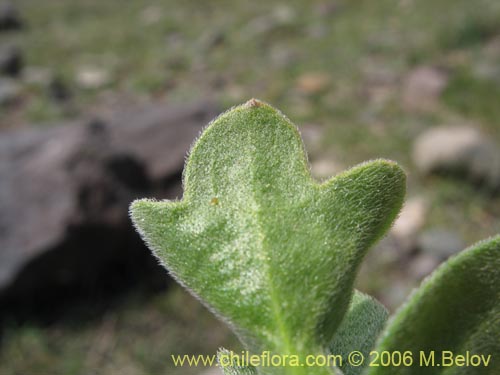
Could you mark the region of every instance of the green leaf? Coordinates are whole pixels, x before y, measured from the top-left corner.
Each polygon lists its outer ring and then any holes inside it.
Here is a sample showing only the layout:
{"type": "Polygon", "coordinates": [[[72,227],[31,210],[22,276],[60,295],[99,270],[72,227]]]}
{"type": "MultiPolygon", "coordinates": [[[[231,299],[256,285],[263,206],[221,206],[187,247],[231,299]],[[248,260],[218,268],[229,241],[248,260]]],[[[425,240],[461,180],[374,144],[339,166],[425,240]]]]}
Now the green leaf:
{"type": "Polygon", "coordinates": [[[358,291],[355,291],[348,311],[336,332],[333,340],[329,347],[332,354],[338,354],[342,356],[342,365],[340,367],[345,375],[359,375],[369,362],[370,352],[373,348],[377,338],[387,321],[388,313],[384,306],[371,297],[358,291]],[[350,365],[348,357],[353,351],[358,351],[362,353],[365,359],[362,366],[355,367],[350,365]]]}
{"type": "MultiPolygon", "coordinates": [[[[193,147],[184,172],[184,197],[182,201],[137,200],[131,205],[131,216],[136,227],[154,253],[176,279],[207,304],[210,309],[228,322],[245,345],[254,353],[268,352],[301,355],[323,353],[330,342],[350,303],[356,271],[368,248],[387,230],[401,207],[405,189],[405,175],[396,163],[384,160],[377,160],[359,165],[322,184],[318,184],[311,178],[303,145],[298,131],[288,119],[272,107],[256,99],[226,112],[209,125],[193,147]]],[[[295,374],[313,374],[306,368],[296,368],[295,374]]],[[[320,368],[314,373],[325,374],[331,372],[320,368]]]]}
{"type": "Polygon", "coordinates": [[[383,338],[378,346],[377,351],[412,351],[413,365],[409,367],[372,367],[370,374],[399,375],[443,374],[450,375],[460,374],[495,375],[500,374],[500,236],[481,242],[459,254],[445,263],[430,276],[393,318],[383,338]],[[483,355],[486,361],[490,357],[488,366],[464,366],[442,367],[448,363],[448,353],[443,360],[442,351],[449,351],[455,355],[483,355]],[[436,366],[432,367],[420,366],[427,363],[420,361],[421,350],[428,359],[430,353],[434,352],[436,366]]]}

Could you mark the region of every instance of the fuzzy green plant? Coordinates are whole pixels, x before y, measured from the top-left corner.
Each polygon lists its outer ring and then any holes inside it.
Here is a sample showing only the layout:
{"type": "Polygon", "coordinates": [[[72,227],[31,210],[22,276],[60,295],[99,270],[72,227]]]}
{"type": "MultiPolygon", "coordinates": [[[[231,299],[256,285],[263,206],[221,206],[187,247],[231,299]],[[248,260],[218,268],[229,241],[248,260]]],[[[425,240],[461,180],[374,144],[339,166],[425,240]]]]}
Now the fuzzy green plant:
{"type": "MultiPolygon", "coordinates": [[[[443,266],[411,297],[409,301],[392,319],[386,329],[387,312],[381,304],[353,288],[356,273],[366,252],[388,229],[401,208],[405,192],[405,174],[396,163],[385,160],[368,161],[319,184],[311,177],[303,144],[297,129],[285,116],[267,104],[254,99],[221,115],[208,126],[192,148],[183,175],[184,195],[181,201],[136,200],[131,206],[131,217],[137,229],[154,254],[173,277],[230,326],[250,353],[294,356],[302,365],[274,366],[240,366],[236,364],[221,366],[226,375],[258,374],[280,375],[373,374],[499,374],[500,359],[491,359],[488,367],[475,368],[435,367],[422,368],[418,363],[420,351],[465,350],[500,356],[499,300],[500,264],[500,239],[496,238],[466,251],[443,266]],[[371,366],[375,354],[371,351],[401,351],[414,357],[410,366],[371,366]],[[304,366],[306,356],[339,354],[343,360],[335,366],[304,366]],[[363,363],[350,364],[349,354],[358,351],[364,358],[363,363]]],[[[229,352],[224,350],[219,353],[219,360],[229,352]]]]}

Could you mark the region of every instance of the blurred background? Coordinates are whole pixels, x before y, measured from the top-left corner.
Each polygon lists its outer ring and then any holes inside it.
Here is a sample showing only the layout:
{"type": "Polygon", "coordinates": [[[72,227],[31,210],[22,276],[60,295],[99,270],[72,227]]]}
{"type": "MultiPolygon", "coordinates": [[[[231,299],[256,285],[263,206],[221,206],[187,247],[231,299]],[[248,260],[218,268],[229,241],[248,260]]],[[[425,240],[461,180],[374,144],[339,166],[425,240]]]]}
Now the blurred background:
{"type": "Polygon", "coordinates": [[[500,2],[496,0],[408,0],[226,1],[17,0],[0,2],[0,373],[6,375],[135,374],[208,374],[209,368],[174,368],[169,354],[214,354],[219,346],[239,349],[236,338],[194,299],[178,287],[156,263],[133,230],[127,215],[128,204],[136,197],[181,198],[180,180],[185,154],[202,127],[223,110],[256,96],[282,110],[302,131],[314,176],[321,180],[364,160],[381,157],[397,160],[409,174],[406,206],[391,232],[368,255],[358,277],[357,287],[381,300],[393,312],[417,284],[443,261],[472,243],[500,232],[500,2]]]}

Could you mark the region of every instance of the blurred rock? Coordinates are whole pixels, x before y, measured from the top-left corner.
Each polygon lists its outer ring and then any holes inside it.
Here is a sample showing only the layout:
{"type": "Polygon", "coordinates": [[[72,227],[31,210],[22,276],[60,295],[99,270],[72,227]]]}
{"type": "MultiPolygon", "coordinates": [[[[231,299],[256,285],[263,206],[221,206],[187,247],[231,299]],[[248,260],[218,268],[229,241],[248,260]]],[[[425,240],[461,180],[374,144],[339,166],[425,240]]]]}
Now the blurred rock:
{"type": "Polygon", "coordinates": [[[311,172],[313,176],[317,179],[321,181],[328,179],[334,176],[343,170],[343,166],[331,157],[324,157],[317,160],[311,161],[311,172]]]}
{"type": "Polygon", "coordinates": [[[362,97],[366,98],[369,103],[376,107],[381,107],[392,100],[397,95],[400,78],[396,72],[392,70],[382,63],[376,58],[366,58],[361,66],[364,78],[360,93],[362,97]]]}
{"type": "Polygon", "coordinates": [[[327,17],[329,17],[337,14],[341,8],[341,4],[338,3],[340,2],[334,1],[329,0],[327,1],[322,1],[315,5],[314,8],[316,14],[320,16],[327,17]]]}
{"type": "Polygon", "coordinates": [[[77,72],[76,77],[76,81],[81,88],[88,89],[98,89],[103,87],[109,84],[111,80],[111,74],[106,70],[101,68],[93,67],[81,67],[77,72]]]}
{"type": "Polygon", "coordinates": [[[253,19],[243,28],[242,35],[247,39],[252,39],[262,34],[266,34],[283,27],[293,24],[297,17],[295,10],[290,6],[284,3],[275,7],[271,12],[253,19]]]}
{"type": "Polygon", "coordinates": [[[423,133],[415,140],[413,150],[413,161],[421,173],[428,173],[443,168],[454,168],[458,165],[464,164],[471,150],[481,148],[486,140],[476,128],[469,126],[447,126],[443,127],[433,128],[423,133]]]}
{"type": "Polygon", "coordinates": [[[305,144],[306,149],[309,155],[316,153],[321,147],[321,143],[324,136],[324,128],[320,125],[311,123],[307,123],[300,127],[300,132],[305,144]]]}
{"type": "Polygon", "coordinates": [[[500,190],[500,152],[497,146],[483,135],[478,129],[471,126],[446,126],[431,129],[423,133],[415,140],[413,148],[413,160],[420,173],[427,174],[435,172],[462,175],[479,184],[483,185],[492,190],[500,190]]]}
{"type": "Polygon", "coordinates": [[[394,236],[389,233],[376,243],[373,249],[368,253],[367,257],[368,261],[364,262],[371,265],[375,264],[381,268],[385,265],[394,265],[402,262],[406,263],[408,258],[408,252],[404,249],[401,248],[401,243],[394,236]]]}
{"type": "Polygon", "coordinates": [[[200,38],[199,44],[199,48],[203,51],[208,51],[213,49],[222,45],[226,42],[226,33],[222,30],[215,29],[210,32],[204,33],[200,38]]]}
{"type": "Polygon", "coordinates": [[[17,101],[20,97],[22,90],[21,86],[16,82],[10,79],[0,79],[0,107],[9,105],[17,101]]]}
{"type": "Polygon", "coordinates": [[[71,90],[68,85],[63,78],[59,77],[53,77],[49,82],[47,86],[47,90],[50,98],[55,99],[53,100],[61,102],[68,101],[72,96],[71,90]]]}
{"type": "Polygon", "coordinates": [[[156,5],[148,5],[141,11],[140,15],[141,21],[146,25],[152,25],[157,23],[161,21],[163,17],[163,15],[162,8],[156,5]]]}
{"type": "Polygon", "coordinates": [[[320,72],[309,72],[302,75],[297,78],[296,83],[296,87],[298,91],[302,93],[307,95],[311,95],[318,94],[324,91],[329,87],[331,82],[331,78],[329,74],[320,72]]]}
{"type": "Polygon", "coordinates": [[[323,23],[315,23],[308,27],[306,32],[307,32],[308,37],[312,38],[313,39],[317,39],[324,38],[328,33],[329,29],[327,25],[323,23]]]}
{"type": "Polygon", "coordinates": [[[448,80],[448,75],[442,70],[438,68],[430,66],[423,66],[415,69],[410,72],[403,82],[402,101],[403,106],[406,110],[413,111],[426,111],[435,109],[439,98],[447,84],[448,80]]]}
{"type": "Polygon", "coordinates": [[[215,368],[211,368],[200,373],[199,375],[223,375],[223,373],[221,369],[217,367],[213,367],[215,368]]]}
{"type": "Polygon", "coordinates": [[[23,71],[23,82],[34,85],[45,86],[49,84],[52,76],[50,70],[44,67],[32,66],[27,66],[23,71]]]}
{"type": "Polygon", "coordinates": [[[271,49],[269,57],[271,62],[275,67],[282,68],[293,65],[293,64],[297,63],[298,59],[298,52],[288,46],[277,45],[271,49]]]}
{"type": "Polygon", "coordinates": [[[379,297],[380,301],[390,310],[394,311],[398,307],[407,299],[415,285],[407,279],[397,279],[391,281],[387,287],[383,289],[382,293],[379,297]]]}
{"type": "Polygon", "coordinates": [[[417,245],[417,237],[425,222],[427,210],[427,202],[421,197],[413,197],[406,201],[400,214],[391,229],[390,234],[399,242],[399,247],[403,249],[405,253],[411,252],[417,245]]]}
{"type": "Polygon", "coordinates": [[[420,280],[427,276],[435,269],[439,266],[440,262],[439,258],[429,253],[422,253],[417,255],[414,259],[412,259],[409,271],[412,277],[417,280],[420,280]]]}
{"type": "Polygon", "coordinates": [[[3,131],[0,136],[0,271],[0,306],[12,308],[27,305],[30,310],[48,309],[49,314],[54,305],[66,304],[66,299],[81,295],[100,295],[107,292],[119,293],[134,285],[145,285],[151,288],[165,284],[166,274],[149,252],[133,229],[128,216],[128,206],[133,199],[141,197],[174,198],[181,194],[181,174],[186,153],[199,130],[219,112],[213,104],[204,102],[179,106],[152,105],[132,113],[119,113],[107,123],[100,120],[83,121],[46,128],[36,128],[17,131],[3,131]]]}
{"type": "Polygon", "coordinates": [[[22,71],[23,65],[23,60],[21,52],[17,47],[13,46],[6,46],[1,48],[0,49],[0,74],[11,77],[18,77],[22,71]]]}
{"type": "Polygon", "coordinates": [[[0,5],[0,32],[6,31],[17,30],[22,28],[23,24],[19,13],[17,9],[12,2],[2,2],[0,5]]]}
{"type": "Polygon", "coordinates": [[[418,243],[419,247],[423,253],[429,254],[440,260],[444,260],[453,255],[461,251],[465,248],[465,245],[461,238],[455,232],[441,229],[432,229],[424,232],[419,236],[418,243]]]}

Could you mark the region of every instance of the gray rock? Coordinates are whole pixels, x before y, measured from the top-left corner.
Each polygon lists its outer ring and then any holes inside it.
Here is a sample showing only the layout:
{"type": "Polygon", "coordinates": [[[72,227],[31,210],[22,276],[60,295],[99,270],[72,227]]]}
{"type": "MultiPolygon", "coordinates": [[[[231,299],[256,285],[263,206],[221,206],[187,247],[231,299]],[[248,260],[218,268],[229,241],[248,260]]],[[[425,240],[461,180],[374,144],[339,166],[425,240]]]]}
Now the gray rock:
{"type": "Polygon", "coordinates": [[[465,244],[458,234],[452,231],[440,229],[432,229],[424,232],[420,235],[418,241],[419,247],[423,253],[429,254],[441,260],[444,260],[453,255],[461,251],[465,248],[465,244]]]}
{"type": "Polygon", "coordinates": [[[344,169],[342,165],[331,157],[322,157],[322,158],[315,160],[311,162],[311,172],[313,176],[317,179],[321,181],[329,179],[336,175],[344,169]]]}
{"type": "Polygon", "coordinates": [[[414,197],[407,200],[404,205],[399,216],[396,220],[390,231],[390,235],[398,242],[400,248],[404,253],[408,254],[417,247],[417,240],[419,232],[425,224],[426,215],[428,206],[426,201],[421,197],[414,197]]]}
{"type": "Polygon", "coordinates": [[[315,5],[314,7],[315,13],[320,16],[325,17],[330,17],[335,15],[341,10],[342,6],[339,2],[335,1],[327,0],[329,1],[322,1],[315,5]]]}
{"type": "Polygon", "coordinates": [[[391,282],[381,293],[379,297],[380,301],[391,311],[393,311],[403,303],[408,297],[416,285],[408,280],[406,279],[397,279],[395,280],[391,280],[391,282]]]}
{"type": "Polygon", "coordinates": [[[162,8],[156,5],[148,5],[141,11],[140,16],[140,18],[142,22],[146,25],[152,25],[156,24],[160,22],[164,16],[162,9],[162,8]]]}
{"type": "Polygon", "coordinates": [[[405,79],[403,83],[402,97],[403,107],[410,111],[427,111],[435,109],[439,98],[447,84],[448,80],[448,75],[441,69],[430,66],[422,66],[411,71],[405,79]]]}
{"type": "Polygon", "coordinates": [[[308,123],[300,127],[300,132],[305,144],[307,150],[309,155],[317,153],[321,148],[321,144],[324,137],[324,128],[317,124],[308,123]]]}
{"type": "Polygon", "coordinates": [[[111,76],[110,72],[102,68],[97,67],[85,66],[87,67],[82,67],[77,71],[75,79],[79,86],[85,89],[99,89],[107,85],[111,82],[111,76]]]}
{"type": "Polygon", "coordinates": [[[0,48],[0,74],[11,77],[18,77],[22,71],[23,65],[23,60],[21,52],[18,47],[12,46],[8,46],[0,48]]]}
{"type": "Polygon", "coordinates": [[[51,73],[50,69],[44,67],[36,66],[26,66],[23,70],[23,74],[22,78],[25,83],[31,85],[35,85],[43,87],[48,85],[53,78],[53,74],[51,73]]]}
{"type": "Polygon", "coordinates": [[[22,90],[20,85],[14,81],[10,79],[0,79],[0,107],[9,105],[15,102],[19,99],[22,90]]]}
{"type": "Polygon", "coordinates": [[[400,78],[397,72],[383,64],[380,63],[379,59],[371,57],[364,60],[361,66],[363,76],[363,82],[360,93],[371,105],[374,109],[381,108],[399,94],[398,87],[400,78]]]}
{"type": "Polygon", "coordinates": [[[269,58],[273,65],[278,68],[284,68],[292,65],[296,63],[298,59],[298,55],[297,51],[288,46],[278,45],[273,48],[270,52],[269,58]]]}
{"type": "Polygon", "coordinates": [[[253,19],[243,28],[242,35],[246,37],[248,40],[260,35],[270,33],[280,28],[292,25],[297,20],[297,15],[294,9],[285,3],[276,6],[272,11],[253,19]]]}
{"type": "Polygon", "coordinates": [[[401,243],[393,236],[389,234],[381,239],[367,255],[367,260],[362,264],[369,265],[378,269],[388,265],[393,268],[402,263],[406,263],[409,256],[406,248],[402,248],[401,243]]]}
{"type": "Polygon", "coordinates": [[[47,90],[49,97],[56,101],[61,102],[65,102],[72,98],[72,93],[70,88],[66,81],[61,77],[52,77],[48,83],[47,90]]]}
{"type": "Polygon", "coordinates": [[[121,291],[121,286],[165,279],[165,274],[143,245],[131,225],[128,216],[128,204],[137,197],[175,198],[181,194],[181,173],[186,153],[202,127],[219,112],[212,103],[203,102],[176,106],[152,105],[138,111],[118,113],[106,123],[100,120],[82,121],[58,126],[1,132],[0,137],[0,253],[0,306],[13,306],[19,303],[33,303],[33,309],[50,305],[50,297],[59,302],[61,291],[83,290],[92,287],[91,295],[113,285],[121,291]]]}
{"type": "Polygon", "coordinates": [[[331,77],[328,73],[322,72],[306,72],[297,78],[295,85],[296,90],[300,93],[306,95],[316,95],[324,92],[330,87],[331,83],[331,77]]]}
{"type": "Polygon", "coordinates": [[[223,373],[221,369],[217,367],[215,367],[208,370],[206,370],[200,373],[199,375],[223,375],[223,373]]]}
{"type": "Polygon", "coordinates": [[[440,259],[434,255],[429,253],[421,253],[416,256],[411,262],[409,271],[411,276],[416,280],[420,280],[429,275],[433,270],[437,268],[440,263],[440,259]]]}
{"type": "Polygon", "coordinates": [[[471,151],[482,147],[486,140],[475,127],[464,125],[459,126],[444,126],[430,129],[418,136],[414,143],[413,152],[413,161],[421,173],[429,173],[442,168],[447,169],[459,167],[466,163],[471,151]]]}
{"type": "Polygon", "coordinates": [[[9,31],[21,29],[23,25],[21,18],[17,9],[11,2],[4,2],[0,4],[0,32],[5,31],[9,31]]]}
{"type": "Polygon", "coordinates": [[[489,189],[496,190],[500,189],[500,152],[497,146],[476,128],[468,125],[460,125],[458,126],[445,126],[431,129],[421,134],[414,142],[412,157],[417,169],[423,174],[438,172],[465,176],[473,182],[483,184],[489,189]]]}
{"type": "Polygon", "coordinates": [[[209,32],[205,33],[200,37],[200,41],[198,43],[200,51],[209,51],[216,48],[221,46],[226,43],[227,33],[222,30],[216,30],[216,29],[209,32]]]}

